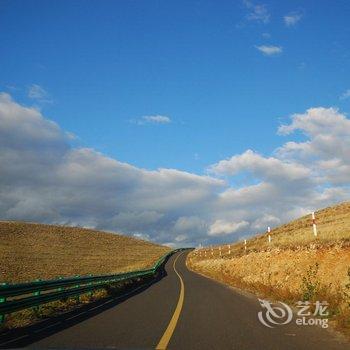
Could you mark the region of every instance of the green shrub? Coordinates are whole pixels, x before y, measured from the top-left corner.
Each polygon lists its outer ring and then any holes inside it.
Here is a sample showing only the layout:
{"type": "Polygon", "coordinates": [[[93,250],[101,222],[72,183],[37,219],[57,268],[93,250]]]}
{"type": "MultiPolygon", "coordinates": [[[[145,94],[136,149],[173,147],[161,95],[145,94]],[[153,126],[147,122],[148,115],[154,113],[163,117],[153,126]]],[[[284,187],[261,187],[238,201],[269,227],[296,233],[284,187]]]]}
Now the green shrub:
{"type": "Polygon", "coordinates": [[[310,265],[308,270],[306,274],[307,275],[302,278],[302,284],[301,286],[303,301],[308,301],[314,299],[318,292],[320,287],[320,283],[317,276],[319,268],[319,264],[317,263],[314,265],[310,265]]]}

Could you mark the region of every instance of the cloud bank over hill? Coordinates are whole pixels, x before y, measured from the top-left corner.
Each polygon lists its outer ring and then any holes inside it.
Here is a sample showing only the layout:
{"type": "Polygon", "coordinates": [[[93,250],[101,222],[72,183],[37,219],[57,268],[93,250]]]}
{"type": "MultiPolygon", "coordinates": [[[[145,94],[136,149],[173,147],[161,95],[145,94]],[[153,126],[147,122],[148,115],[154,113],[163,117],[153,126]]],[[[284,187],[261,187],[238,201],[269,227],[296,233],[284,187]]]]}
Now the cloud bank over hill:
{"type": "Polygon", "coordinates": [[[350,165],[350,120],[336,108],[310,108],[305,113],[292,115],[289,124],[280,126],[278,134],[291,138],[296,132],[304,135],[305,140],[301,142],[290,140],[284,143],[269,156],[264,156],[251,149],[209,166],[203,176],[173,169],[162,169],[152,170],[142,169],[106,156],[92,149],[72,146],[72,135],[44,116],[37,109],[24,106],[16,102],[5,92],[0,97],[0,218],[4,220],[23,220],[91,227],[119,232],[171,245],[187,245],[208,244],[234,240],[266,229],[267,225],[274,226],[304,214],[313,209],[349,199],[350,165]],[[248,186],[234,186],[235,178],[247,175],[252,181],[248,186]]]}

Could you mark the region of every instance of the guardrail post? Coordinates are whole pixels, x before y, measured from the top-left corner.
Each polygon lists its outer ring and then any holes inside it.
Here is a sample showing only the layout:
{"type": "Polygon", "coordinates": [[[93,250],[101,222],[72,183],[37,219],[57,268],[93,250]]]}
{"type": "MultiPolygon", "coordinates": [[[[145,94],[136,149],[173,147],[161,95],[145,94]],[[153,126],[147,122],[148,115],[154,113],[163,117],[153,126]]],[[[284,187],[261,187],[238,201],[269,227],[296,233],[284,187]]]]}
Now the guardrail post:
{"type": "MultiPolygon", "coordinates": [[[[58,290],[58,291],[62,291],[63,289],[63,287],[59,287],[58,290]]],[[[59,276],[58,279],[61,280],[63,279],[62,276],[59,276]]]]}
{"type": "MultiPolygon", "coordinates": [[[[92,290],[87,294],[91,297],[93,296],[93,290],[92,290]]],[[[90,286],[92,286],[92,281],[91,281],[87,284],[90,286]]],[[[89,274],[89,277],[92,277],[92,274],[89,274]]]]}
{"type": "MultiPolygon", "coordinates": [[[[33,293],[34,296],[39,296],[41,295],[41,291],[40,290],[38,290],[34,292],[33,293]]],[[[36,314],[39,310],[39,305],[35,306],[34,305],[33,309],[35,312],[36,314]]],[[[41,279],[37,279],[34,281],[39,282],[41,281],[41,279]]]]}
{"type": "MultiPolygon", "coordinates": [[[[2,324],[5,320],[5,314],[0,314],[0,324],[2,324]]],[[[2,303],[6,302],[6,297],[1,297],[0,295],[0,303],[2,303]]],[[[1,286],[5,286],[8,284],[6,283],[0,283],[1,286]]]]}
{"type": "MultiPolygon", "coordinates": [[[[80,302],[80,295],[77,295],[76,297],[76,301],[79,302],[80,302]]],[[[78,288],[80,287],[80,284],[79,284],[74,287],[78,288]]],[[[81,276],[79,275],[74,276],[78,278],[81,276]]]]}

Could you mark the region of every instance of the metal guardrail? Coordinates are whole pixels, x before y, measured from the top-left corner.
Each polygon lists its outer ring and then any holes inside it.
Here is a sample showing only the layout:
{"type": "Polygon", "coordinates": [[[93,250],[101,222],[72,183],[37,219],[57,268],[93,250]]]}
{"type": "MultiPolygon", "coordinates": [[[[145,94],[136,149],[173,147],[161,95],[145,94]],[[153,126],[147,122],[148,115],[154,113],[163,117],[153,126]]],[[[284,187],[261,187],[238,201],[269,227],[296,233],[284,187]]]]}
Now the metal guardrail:
{"type": "Polygon", "coordinates": [[[158,271],[166,259],[177,251],[183,250],[181,249],[171,251],[163,256],[154,264],[152,268],[111,275],[87,276],[79,277],[63,278],[52,280],[38,281],[26,283],[12,284],[0,284],[0,322],[3,322],[6,314],[32,307],[37,307],[40,305],[54,301],[61,300],[70,297],[77,296],[100,289],[117,282],[134,279],[138,277],[154,276],[158,271]]]}

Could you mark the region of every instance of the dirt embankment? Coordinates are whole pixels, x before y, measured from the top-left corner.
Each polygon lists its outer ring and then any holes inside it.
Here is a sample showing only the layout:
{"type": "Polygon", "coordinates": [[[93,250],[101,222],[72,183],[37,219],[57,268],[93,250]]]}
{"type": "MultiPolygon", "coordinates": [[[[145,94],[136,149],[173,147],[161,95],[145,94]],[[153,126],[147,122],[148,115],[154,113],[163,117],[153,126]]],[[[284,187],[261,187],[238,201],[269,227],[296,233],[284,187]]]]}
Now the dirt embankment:
{"type": "Polygon", "coordinates": [[[317,238],[313,233],[311,215],[307,215],[303,217],[272,229],[270,243],[266,233],[255,236],[246,240],[246,245],[242,242],[198,249],[189,254],[187,263],[190,268],[198,272],[233,286],[250,291],[260,296],[282,301],[293,303],[300,300],[317,301],[327,300],[332,318],[338,327],[350,330],[350,202],[345,202],[316,211],[316,221],[318,232],[317,238]]]}
{"type": "Polygon", "coordinates": [[[190,255],[187,262],[189,268],[200,273],[235,287],[250,291],[261,297],[292,303],[300,300],[319,301],[326,300],[329,304],[329,310],[334,324],[340,328],[350,331],[350,310],[349,306],[350,300],[350,247],[339,246],[317,249],[303,247],[297,250],[284,250],[276,249],[268,251],[254,252],[239,257],[208,259],[199,259],[194,255],[190,255]]]}

